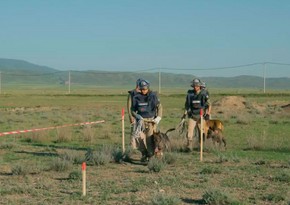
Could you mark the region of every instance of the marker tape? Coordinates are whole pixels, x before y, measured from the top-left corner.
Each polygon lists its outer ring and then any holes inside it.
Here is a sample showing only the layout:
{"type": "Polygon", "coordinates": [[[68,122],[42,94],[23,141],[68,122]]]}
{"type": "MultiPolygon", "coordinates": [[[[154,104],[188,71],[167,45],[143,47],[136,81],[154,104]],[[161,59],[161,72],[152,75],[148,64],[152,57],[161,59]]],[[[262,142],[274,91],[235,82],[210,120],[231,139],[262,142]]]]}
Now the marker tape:
{"type": "Polygon", "coordinates": [[[97,124],[106,122],[103,120],[100,121],[88,122],[72,124],[68,124],[64,125],[51,127],[43,128],[39,128],[23,130],[13,131],[8,132],[4,132],[0,133],[0,136],[8,135],[13,134],[20,134],[22,133],[33,132],[46,130],[60,128],[72,126],[80,126],[82,125],[97,124]]]}

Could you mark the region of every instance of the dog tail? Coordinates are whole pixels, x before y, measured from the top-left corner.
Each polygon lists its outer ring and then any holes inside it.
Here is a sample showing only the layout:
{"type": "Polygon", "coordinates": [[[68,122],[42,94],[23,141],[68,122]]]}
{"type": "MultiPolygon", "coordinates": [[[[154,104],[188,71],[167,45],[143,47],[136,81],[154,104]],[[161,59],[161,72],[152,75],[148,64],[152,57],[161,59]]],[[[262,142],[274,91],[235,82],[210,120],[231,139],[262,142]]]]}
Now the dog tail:
{"type": "Polygon", "coordinates": [[[167,134],[167,133],[175,130],[177,128],[172,128],[168,130],[167,130],[165,134],[166,136],[167,134]]]}

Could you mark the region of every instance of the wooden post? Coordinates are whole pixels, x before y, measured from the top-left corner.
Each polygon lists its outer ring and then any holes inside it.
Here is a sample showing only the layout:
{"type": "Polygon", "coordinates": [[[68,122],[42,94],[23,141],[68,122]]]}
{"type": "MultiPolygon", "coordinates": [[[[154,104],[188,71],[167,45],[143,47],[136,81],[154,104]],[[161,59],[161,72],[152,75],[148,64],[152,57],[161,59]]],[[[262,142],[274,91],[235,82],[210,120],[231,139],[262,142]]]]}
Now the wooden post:
{"type": "Polygon", "coordinates": [[[83,196],[86,196],[86,164],[84,161],[82,164],[82,188],[83,196]]]}
{"type": "Polygon", "coordinates": [[[124,114],[125,112],[123,107],[122,110],[122,151],[124,155],[125,151],[125,132],[124,129],[125,131],[124,127],[125,129],[124,122],[124,114]]]}
{"type": "Polygon", "coordinates": [[[200,109],[200,161],[203,161],[203,111],[204,110],[200,109]]]}

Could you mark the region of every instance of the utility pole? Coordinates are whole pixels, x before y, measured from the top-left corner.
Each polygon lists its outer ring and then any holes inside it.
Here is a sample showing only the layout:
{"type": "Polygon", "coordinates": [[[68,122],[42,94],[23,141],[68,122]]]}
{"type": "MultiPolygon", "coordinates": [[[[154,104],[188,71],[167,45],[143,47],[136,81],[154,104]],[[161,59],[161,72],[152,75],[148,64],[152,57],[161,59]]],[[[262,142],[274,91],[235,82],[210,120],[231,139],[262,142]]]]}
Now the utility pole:
{"type": "Polygon", "coordinates": [[[0,95],[2,92],[2,84],[1,77],[2,79],[1,71],[0,72],[0,95]]]}
{"type": "Polygon", "coordinates": [[[69,74],[68,79],[69,77],[68,84],[69,89],[68,93],[70,94],[70,90],[71,80],[71,74],[69,70],[69,74]]]}
{"type": "Polygon", "coordinates": [[[159,94],[161,94],[161,73],[159,69],[159,94]]]}
{"type": "Polygon", "coordinates": [[[1,78],[2,80],[1,70],[0,73],[0,94],[2,94],[2,83],[1,78]]]}
{"type": "Polygon", "coordinates": [[[266,64],[264,61],[263,66],[263,85],[264,89],[263,92],[266,93],[266,64]]]}

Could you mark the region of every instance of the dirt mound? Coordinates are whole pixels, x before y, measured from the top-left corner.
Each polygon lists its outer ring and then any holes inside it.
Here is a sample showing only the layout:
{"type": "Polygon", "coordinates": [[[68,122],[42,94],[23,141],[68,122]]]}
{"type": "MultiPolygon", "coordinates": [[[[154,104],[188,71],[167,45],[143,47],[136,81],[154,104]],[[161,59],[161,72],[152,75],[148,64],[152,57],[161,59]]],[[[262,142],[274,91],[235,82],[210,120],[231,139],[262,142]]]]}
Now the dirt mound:
{"type": "Polygon", "coordinates": [[[281,109],[282,107],[284,111],[290,112],[290,104],[285,105],[281,106],[281,109]]]}
{"type": "Polygon", "coordinates": [[[235,111],[235,112],[244,110],[245,108],[246,110],[246,101],[244,97],[238,96],[227,96],[217,101],[213,102],[212,106],[214,111],[218,113],[223,113],[229,111],[235,111]]]}

